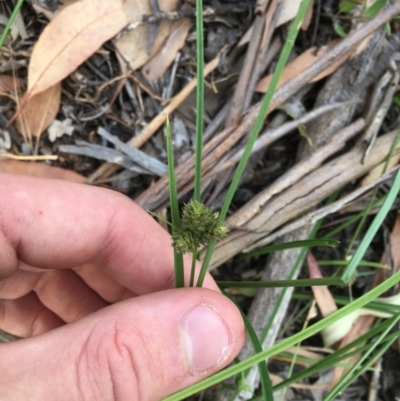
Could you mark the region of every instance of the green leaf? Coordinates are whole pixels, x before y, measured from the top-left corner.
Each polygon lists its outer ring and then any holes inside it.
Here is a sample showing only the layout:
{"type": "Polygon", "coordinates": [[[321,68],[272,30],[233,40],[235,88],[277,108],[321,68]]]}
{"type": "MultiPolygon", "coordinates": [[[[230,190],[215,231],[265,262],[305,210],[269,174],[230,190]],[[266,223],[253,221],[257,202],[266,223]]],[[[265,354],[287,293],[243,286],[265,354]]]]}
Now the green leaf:
{"type": "Polygon", "coordinates": [[[316,150],[311,137],[310,137],[308,133],[305,125],[302,124],[298,126],[298,129],[301,136],[305,139],[306,139],[309,145],[313,152],[314,151],[316,150]]]}
{"type": "Polygon", "coordinates": [[[376,16],[379,11],[387,4],[387,0],[378,0],[368,8],[365,10],[364,15],[366,18],[370,18],[371,19],[376,16]]]}
{"type": "Polygon", "coordinates": [[[353,2],[348,1],[344,0],[339,3],[339,11],[343,13],[347,13],[351,11],[358,5],[353,2]]]}
{"type": "Polygon", "coordinates": [[[400,107],[400,92],[399,92],[395,94],[393,98],[393,101],[396,105],[400,107]]]}
{"type": "Polygon", "coordinates": [[[342,37],[343,38],[347,37],[347,34],[343,28],[339,23],[335,22],[333,25],[334,30],[338,36],[342,37]]]}

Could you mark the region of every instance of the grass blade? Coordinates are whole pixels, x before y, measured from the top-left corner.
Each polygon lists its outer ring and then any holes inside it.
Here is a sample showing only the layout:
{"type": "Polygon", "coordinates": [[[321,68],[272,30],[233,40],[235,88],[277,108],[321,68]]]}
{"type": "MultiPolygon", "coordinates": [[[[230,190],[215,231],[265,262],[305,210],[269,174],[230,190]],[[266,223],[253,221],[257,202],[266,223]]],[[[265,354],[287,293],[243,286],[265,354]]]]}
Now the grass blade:
{"type": "MultiPolygon", "coordinates": [[[[270,379],[267,365],[266,361],[261,361],[258,365],[259,372],[260,376],[260,380],[262,391],[262,400],[267,401],[274,401],[272,390],[272,383],[270,379]]],[[[223,290],[224,295],[225,295],[235,303],[239,310],[242,316],[246,330],[255,353],[262,352],[262,347],[256,333],[253,328],[245,313],[241,309],[234,299],[234,298],[224,291],[223,290]]]]}
{"type": "Polygon", "coordinates": [[[17,14],[22,6],[24,0],[18,0],[18,1],[14,8],[12,13],[9,18],[5,27],[0,37],[0,47],[2,47],[4,43],[6,37],[15,19],[17,14]]]}
{"type": "Polygon", "coordinates": [[[279,244],[269,245],[243,254],[239,257],[244,258],[262,255],[277,251],[294,248],[309,248],[319,246],[328,246],[333,247],[341,243],[336,240],[331,240],[324,238],[319,239],[312,239],[297,241],[283,243],[279,244]]]}
{"type": "MultiPolygon", "coordinates": [[[[327,356],[322,360],[303,370],[298,373],[274,386],[273,390],[276,391],[280,390],[294,383],[302,380],[326,369],[338,365],[341,361],[346,359],[361,352],[369,346],[365,345],[360,348],[358,346],[371,339],[391,325],[394,320],[392,318],[375,326],[369,331],[350,343],[327,356]]],[[[394,333],[390,336],[398,337],[399,331],[394,333]]],[[[392,337],[385,339],[389,341],[392,337]]]]}
{"type": "MultiPolygon", "coordinates": [[[[170,201],[171,211],[172,231],[175,235],[180,227],[180,219],[178,198],[175,175],[174,157],[173,152],[171,130],[169,120],[167,117],[166,124],[166,137],[167,149],[168,171],[169,185],[170,201]]],[[[177,288],[184,287],[184,276],[183,255],[174,249],[175,287],[177,288]]]]}
{"type": "Polygon", "coordinates": [[[371,242],[386,216],[390,210],[399,192],[400,188],[400,169],[397,173],[393,184],[381,208],[371,224],[357,249],[357,250],[343,273],[342,278],[345,283],[348,283],[351,279],[357,267],[371,242]]]}
{"type": "Polygon", "coordinates": [[[303,0],[300,6],[297,14],[292,23],[286,40],[280,55],[273,75],[269,86],[261,105],[259,113],[251,132],[242,157],[239,163],[226,196],[219,215],[220,221],[224,220],[245,168],[247,164],[254,144],[264,124],[265,119],[280,78],[296,39],[299,29],[309,7],[311,0],[303,0]]]}
{"type": "Polygon", "coordinates": [[[374,299],[388,290],[400,281],[400,271],[364,295],[318,322],[282,341],[276,344],[270,348],[247,359],[191,386],[172,395],[165,398],[164,401],[179,401],[220,382],[249,368],[255,364],[260,362],[285,350],[289,347],[294,345],[319,332],[330,325],[334,322],[344,317],[350,313],[364,306],[374,299]]]}
{"type": "MultiPolygon", "coordinates": [[[[325,233],[324,238],[329,238],[335,235],[340,232],[345,228],[362,219],[365,213],[364,209],[363,211],[359,212],[349,219],[336,227],[332,230],[326,234],[325,233]]],[[[381,206],[386,198],[386,194],[373,203],[373,208],[375,208],[381,206]]]]}
{"type": "MultiPolygon", "coordinates": [[[[348,265],[348,261],[342,260],[319,260],[317,261],[320,266],[334,266],[345,267],[348,265]]],[[[387,268],[387,266],[381,263],[375,262],[370,262],[365,260],[361,260],[358,266],[377,268],[381,269],[386,268],[387,268]]]]}
{"type": "MultiPolygon", "coordinates": [[[[362,213],[362,217],[354,233],[347,250],[346,254],[345,259],[347,259],[352,249],[354,244],[360,233],[369,214],[373,208],[376,201],[376,197],[378,192],[378,188],[375,188],[370,199],[366,208],[362,213]]],[[[396,136],[393,142],[387,158],[383,169],[382,174],[386,173],[395,150],[399,141],[400,137],[400,130],[396,136]]]]}
{"type": "Polygon", "coordinates": [[[196,27],[197,65],[196,109],[196,133],[195,156],[195,170],[194,193],[194,200],[201,201],[201,185],[202,163],[203,134],[204,108],[204,45],[203,41],[204,37],[203,26],[203,7],[202,0],[196,0],[196,27]]]}
{"type": "Polygon", "coordinates": [[[217,281],[217,284],[222,288],[267,288],[306,287],[315,286],[338,285],[342,285],[344,284],[341,278],[335,277],[331,277],[329,278],[306,279],[286,280],[264,281],[217,281]]]}
{"type": "MultiPolygon", "coordinates": [[[[282,303],[285,297],[287,289],[285,288],[280,294],[273,309],[273,311],[267,323],[263,329],[262,333],[260,337],[261,342],[264,343],[265,340],[274,322],[274,320],[278,313],[282,303]]],[[[292,279],[292,278],[301,266],[306,255],[307,249],[302,249],[299,253],[288,275],[288,279],[292,279]]],[[[314,240],[322,224],[323,219],[316,222],[310,232],[308,239],[314,240]]],[[[333,193],[328,199],[327,204],[333,203],[337,196],[337,193],[333,193]]]]}
{"type": "MultiPolygon", "coordinates": [[[[250,156],[254,144],[264,124],[265,119],[275,91],[277,87],[280,78],[294,44],[299,29],[309,7],[311,0],[303,0],[299,8],[299,10],[291,25],[288,35],[278,60],[277,65],[269,86],[262,103],[254,125],[251,132],[242,157],[237,167],[220,212],[219,217],[219,221],[224,221],[235,192],[239,184],[241,178],[250,156]]],[[[202,286],[215,245],[216,244],[210,244],[207,250],[202,266],[197,283],[198,288],[202,286]]]]}
{"type": "MultiPolygon", "coordinates": [[[[369,348],[363,355],[360,360],[355,363],[347,373],[341,379],[336,385],[327,395],[325,398],[325,401],[332,401],[347,387],[361,374],[373,363],[376,358],[372,358],[369,362],[362,366],[361,365],[368,357],[386,338],[392,328],[400,319],[400,315],[396,315],[390,325],[380,334],[378,338],[371,343],[369,348]]],[[[391,341],[381,348],[378,354],[382,355],[391,344],[391,341]]]]}

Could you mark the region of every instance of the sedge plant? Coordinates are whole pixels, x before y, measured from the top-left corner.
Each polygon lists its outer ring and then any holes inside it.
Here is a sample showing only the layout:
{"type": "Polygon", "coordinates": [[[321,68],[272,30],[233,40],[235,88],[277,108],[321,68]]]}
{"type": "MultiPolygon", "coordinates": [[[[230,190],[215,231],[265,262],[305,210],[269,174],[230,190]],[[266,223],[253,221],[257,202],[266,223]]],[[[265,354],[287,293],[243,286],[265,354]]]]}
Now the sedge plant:
{"type": "MultiPolygon", "coordinates": [[[[197,87],[194,194],[193,199],[184,206],[180,218],[174,167],[171,133],[169,121],[166,128],[172,228],[172,234],[175,265],[176,287],[182,287],[185,282],[183,263],[183,254],[192,253],[192,266],[189,281],[190,286],[202,286],[216,243],[226,235],[227,231],[223,223],[250,156],[252,148],[262,128],[281,75],[292,49],[302,22],[312,0],[303,0],[296,16],[292,23],[280,55],[268,89],[261,104],[260,110],[250,134],[242,157],[237,167],[220,212],[213,212],[201,202],[201,182],[203,135],[204,81],[202,0],[196,0],[197,70],[197,87]],[[195,284],[195,268],[201,246],[206,250],[199,275],[195,284]]],[[[354,352],[354,345],[359,345],[359,350],[364,347],[364,343],[355,341],[352,347],[346,347],[345,351],[339,350],[321,362],[316,362],[307,370],[295,375],[276,386],[272,387],[265,361],[312,336],[369,303],[400,281],[400,273],[397,273],[358,299],[347,302],[345,306],[327,317],[265,350],[261,346],[267,335],[274,315],[279,308],[284,295],[283,291],[275,307],[271,318],[258,339],[246,316],[242,313],[246,328],[255,352],[253,356],[230,367],[196,384],[166,398],[165,401],[176,401],[181,400],[235,375],[245,375],[251,367],[258,364],[261,381],[262,394],[254,399],[273,400],[273,391],[284,388],[300,378],[308,377],[318,369],[326,368],[348,358],[350,353],[354,352]]],[[[379,203],[380,209],[349,263],[347,263],[341,276],[325,279],[300,281],[291,279],[304,259],[306,249],[317,244],[328,246],[336,245],[334,241],[329,241],[330,234],[321,239],[315,238],[321,221],[314,228],[308,240],[293,244],[285,244],[277,248],[264,249],[258,252],[263,253],[299,246],[302,250],[287,280],[281,283],[230,283],[219,282],[220,287],[282,287],[287,288],[291,286],[339,285],[350,280],[370,243],[391,207],[400,189],[400,172],[398,172],[387,196],[379,203]]],[[[394,340],[390,330],[398,320],[399,312],[393,310],[393,318],[376,325],[371,332],[379,335],[380,340],[376,346],[381,346],[375,353],[382,353],[394,340]]],[[[350,381],[347,376],[331,393],[327,399],[343,389],[350,381]]],[[[355,369],[359,375],[367,365],[358,365],[355,369]]],[[[367,347],[368,355],[375,352],[375,348],[367,347]]],[[[359,218],[363,219],[364,213],[359,218]]]]}

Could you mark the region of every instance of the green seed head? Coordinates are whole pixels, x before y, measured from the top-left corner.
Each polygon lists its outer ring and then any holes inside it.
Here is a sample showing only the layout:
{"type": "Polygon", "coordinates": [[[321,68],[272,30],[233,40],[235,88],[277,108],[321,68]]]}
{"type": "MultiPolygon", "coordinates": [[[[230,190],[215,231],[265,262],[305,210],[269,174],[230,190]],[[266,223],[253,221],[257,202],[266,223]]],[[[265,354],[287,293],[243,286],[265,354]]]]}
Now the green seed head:
{"type": "Polygon", "coordinates": [[[193,200],[184,206],[182,221],[182,230],[173,236],[173,247],[180,252],[184,253],[189,252],[194,252],[201,245],[207,245],[211,242],[220,240],[226,235],[227,230],[223,223],[218,221],[218,213],[213,213],[208,207],[197,201],[193,200]]]}
{"type": "Polygon", "coordinates": [[[175,249],[177,251],[184,254],[190,252],[194,252],[197,248],[197,244],[189,233],[183,230],[180,230],[172,236],[172,241],[173,239],[172,245],[175,249]]]}

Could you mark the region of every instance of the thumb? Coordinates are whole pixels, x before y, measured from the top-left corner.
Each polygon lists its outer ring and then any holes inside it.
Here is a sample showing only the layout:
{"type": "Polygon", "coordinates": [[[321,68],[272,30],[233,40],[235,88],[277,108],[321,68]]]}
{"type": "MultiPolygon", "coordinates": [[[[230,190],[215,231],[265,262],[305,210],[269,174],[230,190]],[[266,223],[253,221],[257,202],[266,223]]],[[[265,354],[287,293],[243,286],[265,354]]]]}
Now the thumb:
{"type": "Polygon", "coordinates": [[[59,328],[45,334],[0,346],[0,399],[26,400],[28,395],[30,400],[67,400],[144,401],[159,400],[206,377],[226,366],[239,352],[244,340],[244,330],[242,318],[234,304],[220,293],[202,288],[186,288],[163,291],[128,300],[103,309],[74,323],[59,328]]]}

